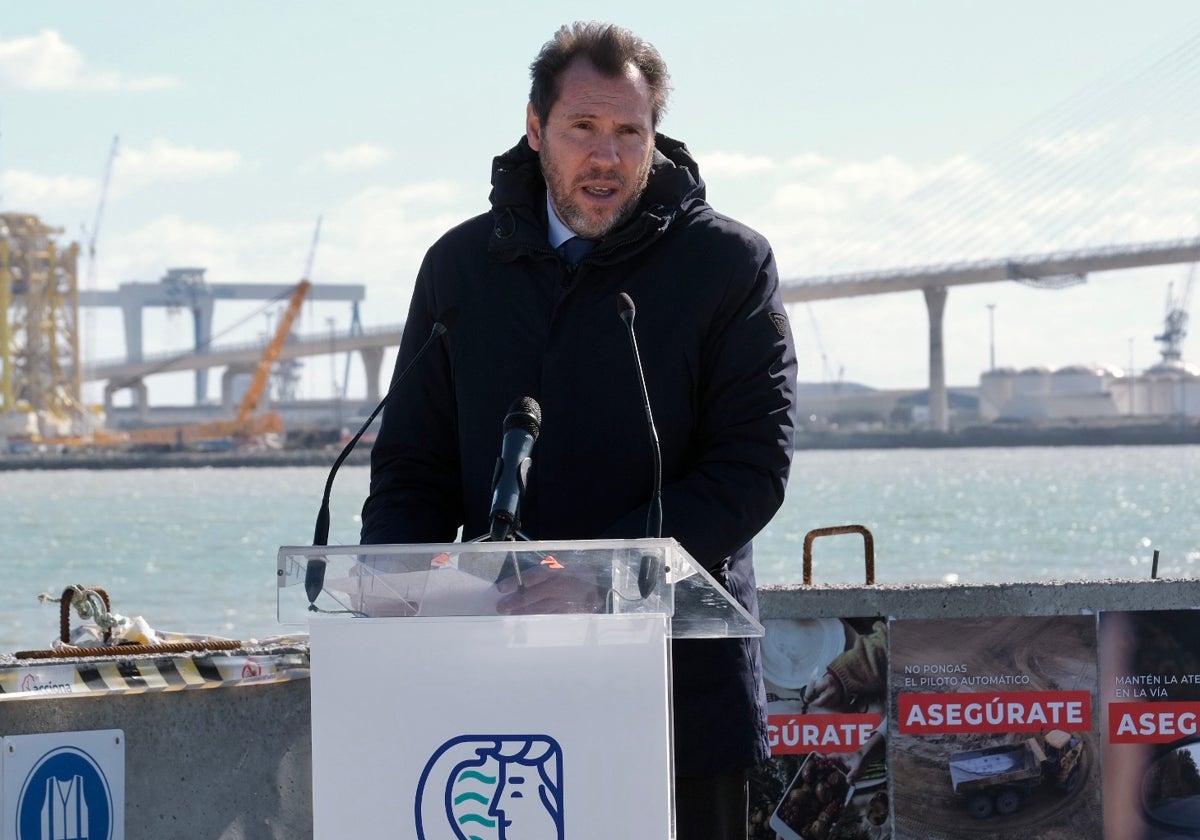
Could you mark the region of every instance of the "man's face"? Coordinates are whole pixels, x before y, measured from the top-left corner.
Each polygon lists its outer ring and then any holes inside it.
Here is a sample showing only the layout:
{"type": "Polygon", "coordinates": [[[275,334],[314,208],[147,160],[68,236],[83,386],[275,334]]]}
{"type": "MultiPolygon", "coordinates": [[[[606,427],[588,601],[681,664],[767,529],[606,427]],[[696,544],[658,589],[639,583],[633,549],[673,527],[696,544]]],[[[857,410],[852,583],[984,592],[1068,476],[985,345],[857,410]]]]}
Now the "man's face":
{"type": "Polygon", "coordinates": [[[626,73],[613,79],[602,74],[585,58],[576,58],[560,76],[560,94],[544,123],[529,108],[527,112],[527,136],[529,144],[539,154],[552,205],[564,223],[578,235],[598,240],[631,216],[646,185],[654,148],[654,132],[650,88],[640,71],[630,67],[626,73]]]}

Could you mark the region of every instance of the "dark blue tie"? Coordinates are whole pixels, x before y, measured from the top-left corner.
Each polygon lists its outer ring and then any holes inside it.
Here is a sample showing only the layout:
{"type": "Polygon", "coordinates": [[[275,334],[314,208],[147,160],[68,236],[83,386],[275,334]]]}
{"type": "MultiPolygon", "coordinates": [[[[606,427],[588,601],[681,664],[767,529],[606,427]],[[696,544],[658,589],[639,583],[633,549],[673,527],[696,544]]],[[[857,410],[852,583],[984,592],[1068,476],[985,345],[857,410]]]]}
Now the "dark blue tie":
{"type": "Polygon", "coordinates": [[[597,241],[583,238],[578,236],[574,236],[567,240],[559,246],[559,251],[569,265],[575,265],[596,246],[597,241]]]}

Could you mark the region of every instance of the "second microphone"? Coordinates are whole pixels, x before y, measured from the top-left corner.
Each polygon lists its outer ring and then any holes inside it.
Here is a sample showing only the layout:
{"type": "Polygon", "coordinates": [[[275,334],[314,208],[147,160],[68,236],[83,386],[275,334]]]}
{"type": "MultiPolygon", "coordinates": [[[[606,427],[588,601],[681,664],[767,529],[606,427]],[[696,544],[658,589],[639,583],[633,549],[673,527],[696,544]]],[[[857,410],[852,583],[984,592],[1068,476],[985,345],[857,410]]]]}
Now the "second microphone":
{"type": "Polygon", "coordinates": [[[531,397],[522,397],[514,402],[504,420],[501,454],[496,463],[492,484],[493,498],[490,516],[490,539],[494,541],[512,540],[520,536],[519,508],[526,486],[527,475],[531,464],[531,453],[540,431],[542,415],[539,404],[531,397]]]}

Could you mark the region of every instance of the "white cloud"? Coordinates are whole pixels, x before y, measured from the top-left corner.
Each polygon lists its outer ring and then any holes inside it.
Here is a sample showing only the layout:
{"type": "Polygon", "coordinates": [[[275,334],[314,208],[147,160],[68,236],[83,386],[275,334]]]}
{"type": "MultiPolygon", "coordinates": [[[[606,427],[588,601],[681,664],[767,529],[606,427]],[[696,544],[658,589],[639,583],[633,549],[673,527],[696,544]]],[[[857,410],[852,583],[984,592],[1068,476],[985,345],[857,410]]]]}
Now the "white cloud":
{"type": "Polygon", "coordinates": [[[340,173],[370,169],[388,160],[391,156],[390,149],[374,144],[362,143],[341,150],[326,152],[309,161],[302,167],[302,171],[313,171],[322,170],[340,173]]]}
{"type": "Polygon", "coordinates": [[[710,194],[721,190],[722,208],[762,231],[773,242],[783,275],[797,277],[879,270],[904,266],[934,265],[1197,236],[1200,230],[1200,181],[1184,176],[1200,167],[1200,148],[1185,144],[1129,149],[1106,129],[1060,142],[1056,149],[1082,154],[1086,147],[1108,162],[1104,167],[1059,164],[1063,174],[961,155],[923,164],[890,155],[868,160],[836,160],[808,153],[786,160],[757,191],[734,182],[710,184],[710,194]],[[729,206],[731,196],[742,205],[729,206]]]}
{"type": "Polygon", "coordinates": [[[484,209],[479,203],[475,190],[457,182],[440,181],[415,184],[403,187],[372,187],[354,194],[325,214],[313,275],[314,282],[371,282],[371,292],[363,313],[364,321],[377,324],[398,322],[404,319],[413,281],[427,248],[450,228],[484,209]]]}
{"type": "Polygon", "coordinates": [[[1177,143],[1168,143],[1137,150],[1132,164],[1134,169],[1145,174],[1160,177],[1180,177],[1186,175],[1193,179],[1200,170],[1200,146],[1177,143]]]}
{"type": "Polygon", "coordinates": [[[1023,145],[1027,150],[1040,157],[1049,159],[1059,164],[1074,161],[1100,150],[1114,139],[1116,127],[1113,123],[1088,131],[1071,130],[1053,137],[1040,137],[1029,140],[1023,145]]]}
{"type": "Polygon", "coordinates": [[[776,164],[768,157],[760,155],[748,155],[743,153],[719,151],[696,156],[702,176],[707,180],[711,177],[738,177],[768,173],[776,169],[776,164]]]}
{"type": "Polygon", "coordinates": [[[834,164],[831,160],[823,156],[813,153],[803,153],[803,154],[791,157],[785,163],[786,168],[793,171],[803,173],[813,171],[819,171],[828,168],[834,164]]]}
{"type": "Polygon", "coordinates": [[[183,146],[160,138],[152,141],[147,148],[120,148],[115,164],[113,180],[115,189],[131,190],[149,183],[191,181],[230,174],[243,168],[245,163],[240,153],[232,150],[213,149],[200,149],[193,146],[183,146]]]}
{"type": "MultiPolygon", "coordinates": [[[[124,196],[150,184],[178,183],[228,175],[243,169],[247,165],[239,153],[232,150],[208,150],[174,144],[157,138],[146,148],[120,148],[114,164],[110,196],[124,196]]],[[[0,171],[0,209],[22,212],[35,212],[47,218],[67,210],[93,207],[98,200],[101,187],[99,178],[61,174],[46,174],[15,170],[0,171]]]]}
{"type": "Polygon", "coordinates": [[[175,87],[179,82],[168,76],[127,77],[113,71],[98,70],[88,66],[80,50],[65,41],[56,30],[47,29],[34,36],[0,41],[0,89],[23,90],[80,90],[99,91],[130,90],[138,91],[175,87]]]}
{"type": "MultiPolygon", "coordinates": [[[[412,282],[427,247],[445,231],[480,209],[471,191],[453,182],[432,182],[400,188],[373,187],[353,195],[323,214],[310,277],[315,283],[367,283],[371,289],[362,318],[369,323],[395,323],[404,319],[412,282]]],[[[106,242],[101,267],[103,288],[133,279],[145,282],[157,280],[170,267],[193,265],[206,268],[209,282],[295,282],[305,271],[312,246],[315,220],[279,221],[235,228],[194,222],[174,214],[152,219],[131,232],[114,236],[106,242]]]]}
{"type": "Polygon", "coordinates": [[[99,189],[97,179],[65,175],[43,175],[36,173],[9,170],[0,174],[0,209],[22,212],[32,212],[35,207],[40,215],[48,208],[77,205],[96,201],[99,189]]]}

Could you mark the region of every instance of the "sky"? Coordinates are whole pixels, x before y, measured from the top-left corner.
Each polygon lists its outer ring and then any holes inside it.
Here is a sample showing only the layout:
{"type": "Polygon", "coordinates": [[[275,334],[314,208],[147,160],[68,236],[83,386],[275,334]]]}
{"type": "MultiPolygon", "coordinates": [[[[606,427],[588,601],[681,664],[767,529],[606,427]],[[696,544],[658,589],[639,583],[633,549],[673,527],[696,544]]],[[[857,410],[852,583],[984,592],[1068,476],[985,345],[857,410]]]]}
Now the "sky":
{"type": "MultiPolygon", "coordinates": [[[[1096,3],[1092,0],[1012,0],[1003,4],[945,0],[861,0],[677,4],[541,2],[424,4],[347,0],[334,4],[295,0],[8,3],[0,19],[0,212],[34,213],[81,245],[80,288],[113,289],[123,282],[156,282],[172,267],[201,266],[212,283],[362,283],[364,326],[401,323],[423,252],[447,228],[486,209],[491,161],[523,134],[529,62],[558,26],[575,19],[603,19],[629,27],[657,46],[670,66],[674,93],[660,131],[685,141],[699,161],[711,204],[769,237],[783,279],[1200,236],[1200,124],[1194,86],[1200,8],[1191,0],[1096,3]]],[[[1185,286],[1189,265],[1096,274],[1083,285],[1051,292],[1010,283],[953,288],[945,312],[947,381],[972,386],[991,363],[1011,367],[1105,364],[1142,369],[1156,362],[1166,300],[1185,286]]],[[[843,380],[884,388],[922,387],[928,382],[927,318],[920,292],[791,306],[802,382],[843,380]]],[[[269,330],[271,313],[234,303],[218,305],[213,321],[220,342],[250,340],[269,330]]],[[[147,353],[182,350],[193,342],[187,315],[148,310],[144,330],[147,353]]],[[[106,308],[84,316],[85,352],[98,360],[124,355],[120,315],[106,308]]],[[[309,304],[295,330],[308,334],[349,327],[349,304],[309,304]]],[[[313,357],[305,366],[300,396],[327,397],[342,374],[339,363],[313,357]]],[[[189,401],[192,377],[179,374],[149,379],[151,403],[189,401]]],[[[349,394],[366,394],[361,368],[352,364],[349,394]]]]}

